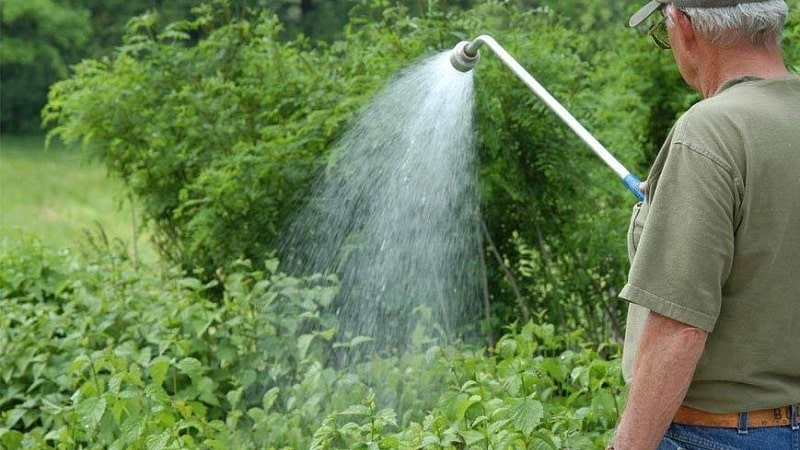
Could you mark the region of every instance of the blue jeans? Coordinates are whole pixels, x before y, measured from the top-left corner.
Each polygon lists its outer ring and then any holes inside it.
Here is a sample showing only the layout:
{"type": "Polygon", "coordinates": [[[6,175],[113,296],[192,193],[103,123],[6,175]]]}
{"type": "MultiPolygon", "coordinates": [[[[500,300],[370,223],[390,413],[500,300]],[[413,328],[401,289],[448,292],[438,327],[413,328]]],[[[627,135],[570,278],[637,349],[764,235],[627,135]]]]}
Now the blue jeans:
{"type": "MultiPolygon", "coordinates": [[[[800,450],[800,426],[798,426],[798,411],[796,405],[792,410],[792,420],[789,426],[747,428],[747,416],[740,418],[740,423],[746,424],[737,428],[721,428],[672,424],[659,445],[658,450],[800,450]]],[[[747,414],[742,412],[742,416],[747,414]]]]}

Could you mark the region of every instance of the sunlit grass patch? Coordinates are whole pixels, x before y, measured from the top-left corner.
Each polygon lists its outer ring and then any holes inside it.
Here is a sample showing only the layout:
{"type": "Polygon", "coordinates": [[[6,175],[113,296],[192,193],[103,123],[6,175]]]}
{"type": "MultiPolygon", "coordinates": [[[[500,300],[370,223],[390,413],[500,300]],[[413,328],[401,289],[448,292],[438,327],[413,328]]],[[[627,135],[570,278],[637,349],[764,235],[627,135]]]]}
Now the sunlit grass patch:
{"type": "Polygon", "coordinates": [[[0,235],[12,238],[25,234],[37,236],[44,244],[56,247],[85,245],[87,231],[95,232],[101,228],[110,239],[123,241],[130,248],[135,240],[142,246],[143,239],[135,228],[130,201],[121,182],[110,178],[101,164],[89,160],[85,154],[76,149],[67,148],[57,143],[45,149],[43,136],[4,136],[0,137],[0,235]]]}

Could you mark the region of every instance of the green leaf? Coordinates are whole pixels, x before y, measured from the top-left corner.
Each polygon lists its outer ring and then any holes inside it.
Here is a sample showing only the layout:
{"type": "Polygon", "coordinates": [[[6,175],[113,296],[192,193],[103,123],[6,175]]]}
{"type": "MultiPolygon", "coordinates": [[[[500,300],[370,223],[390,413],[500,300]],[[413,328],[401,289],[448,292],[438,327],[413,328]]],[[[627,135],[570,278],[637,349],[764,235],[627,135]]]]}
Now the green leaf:
{"type": "Polygon", "coordinates": [[[269,412],[278,397],[280,390],[278,387],[274,387],[267,391],[264,395],[262,399],[262,407],[265,412],[269,412]]]}
{"type": "Polygon", "coordinates": [[[131,444],[139,440],[144,432],[145,428],[145,416],[139,415],[131,415],[126,418],[122,425],[122,433],[126,443],[131,444]]]}
{"type": "Polygon", "coordinates": [[[196,278],[192,278],[186,277],[188,278],[182,278],[177,281],[178,285],[191,291],[200,291],[204,289],[204,286],[202,281],[196,278]]]}
{"type": "Polygon", "coordinates": [[[473,395],[458,401],[455,405],[455,416],[456,420],[465,420],[468,410],[475,405],[479,405],[481,401],[481,397],[478,395],[473,395]]]}
{"type": "Polygon", "coordinates": [[[146,438],[147,450],[161,450],[165,449],[169,441],[170,437],[169,432],[165,430],[161,433],[156,435],[151,435],[146,438]]]}
{"type": "Polygon", "coordinates": [[[76,375],[82,373],[85,369],[91,365],[91,361],[87,355],[82,354],[73,360],[68,369],[68,373],[72,375],[76,375]]]}
{"type": "Polygon", "coordinates": [[[360,335],[355,337],[346,343],[337,343],[333,344],[332,348],[352,348],[360,344],[370,342],[374,340],[372,337],[360,335]]]}
{"type": "Polygon", "coordinates": [[[28,411],[27,409],[19,408],[14,408],[9,411],[6,415],[5,425],[10,428],[15,427],[17,423],[21,420],[28,411]]]}
{"type": "Polygon", "coordinates": [[[542,403],[536,400],[528,398],[527,397],[511,408],[512,417],[516,426],[521,430],[526,437],[530,437],[544,416],[544,409],[542,403]]]}
{"type": "Polygon", "coordinates": [[[193,385],[196,389],[199,400],[214,406],[219,406],[220,402],[216,394],[216,384],[213,379],[204,376],[198,379],[193,379],[193,385]]]}
{"type": "Polygon", "coordinates": [[[22,443],[24,435],[18,431],[14,430],[8,430],[0,429],[0,444],[2,444],[2,448],[10,450],[16,450],[22,448],[22,443]]]}
{"type": "Polygon", "coordinates": [[[247,416],[252,419],[256,423],[265,422],[268,416],[265,410],[260,408],[252,408],[247,411],[247,416]]]}
{"type": "Polygon", "coordinates": [[[226,450],[230,448],[228,444],[217,439],[211,439],[203,441],[203,448],[207,448],[213,450],[226,450]]]}
{"type": "Polygon", "coordinates": [[[205,371],[205,369],[200,361],[195,358],[191,357],[187,357],[178,362],[176,366],[183,373],[193,379],[193,380],[202,376],[205,371]]]}
{"type": "Polygon", "coordinates": [[[301,360],[306,358],[309,346],[310,346],[315,336],[312,334],[306,334],[299,337],[297,345],[298,346],[299,356],[301,360]]]}
{"type": "Polygon", "coordinates": [[[470,448],[485,440],[485,436],[482,432],[475,430],[465,430],[460,433],[463,438],[466,445],[470,448]]]}
{"type": "Polygon", "coordinates": [[[267,259],[265,262],[265,267],[270,274],[276,274],[278,270],[279,264],[279,260],[275,259],[267,259]]]}
{"type": "Polygon", "coordinates": [[[106,408],[106,401],[104,397],[93,397],[82,400],[77,407],[77,412],[80,422],[89,436],[93,435],[105,412],[106,408]]]}
{"type": "Polygon", "coordinates": [[[535,449],[552,450],[557,450],[562,449],[561,443],[559,438],[553,436],[550,432],[541,430],[543,431],[538,431],[532,434],[531,438],[535,449]]]}
{"type": "Polygon", "coordinates": [[[233,409],[237,407],[241,400],[244,388],[237,388],[239,389],[232,390],[226,393],[225,397],[233,409]]]}
{"type": "Polygon", "coordinates": [[[365,405],[351,405],[343,411],[338,414],[343,415],[352,415],[369,416],[370,412],[369,408],[365,405]]]}
{"type": "Polygon", "coordinates": [[[157,386],[161,386],[165,380],[170,364],[170,360],[163,356],[161,356],[154,359],[150,362],[150,373],[151,379],[153,384],[157,386]]]}

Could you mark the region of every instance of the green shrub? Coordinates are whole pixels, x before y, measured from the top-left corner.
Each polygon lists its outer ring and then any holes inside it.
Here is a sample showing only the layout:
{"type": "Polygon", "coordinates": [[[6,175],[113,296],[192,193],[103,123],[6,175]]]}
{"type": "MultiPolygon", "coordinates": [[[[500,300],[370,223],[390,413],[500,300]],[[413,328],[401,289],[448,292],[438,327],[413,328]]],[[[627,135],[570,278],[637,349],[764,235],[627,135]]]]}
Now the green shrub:
{"type": "MultiPolygon", "coordinates": [[[[156,15],[150,14],[131,20],[126,41],[112,60],[86,60],[75,67],[75,75],[53,86],[44,115],[46,122],[55,126],[51,135],[86,144],[106,163],[112,173],[122,178],[141,201],[144,217],[155,225],[155,233],[162,255],[190,270],[200,266],[209,274],[241,258],[262,262],[275,246],[282,227],[303,200],[310,180],[324,165],[326,152],[359,107],[400,67],[430,48],[433,40],[440,49],[442,43],[418,29],[420,21],[409,18],[401,9],[390,9],[375,23],[361,23],[350,39],[330,45],[319,43],[315,47],[305,38],[283,43],[278,39],[282,26],[273,15],[264,14],[252,19],[220,19],[215,7],[198,7],[195,20],[160,26],[156,15]]],[[[365,6],[354,22],[371,20],[378,10],[365,6]]]]}
{"type": "Polygon", "coordinates": [[[617,362],[606,358],[617,353],[614,347],[594,348],[580,332],[561,337],[552,325],[527,324],[518,330],[513,326],[493,351],[439,346],[428,331],[436,328],[422,316],[407,354],[372,358],[342,369],[329,360],[340,349],[359,345],[359,341],[335,342],[336,321],[321,312],[336,291],[335,281],[316,277],[297,279],[275,272],[276,262],[272,259],[261,270],[241,261],[233,272],[217,273],[224,288],[223,303],[210,302],[203,293],[214,286],[174,269],[158,274],[145,267],[137,267],[121,252],[108,246],[104,252],[51,252],[33,241],[14,243],[4,240],[0,257],[0,300],[4,313],[0,320],[0,374],[4,388],[0,396],[0,445],[7,449],[148,448],[359,448],[380,441],[383,448],[408,448],[465,441],[478,449],[517,441],[562,443],[601,442],[615,423],[622,383],[617,362]]]}
{"type": "Polygon", "coordinates": [[[587,345],[574,347],[585,338],[578,333],[566,336],[558,336],[553,325],[529,323],[519,329],[512,327],[488,357],[481,352],[453,351],[443,363],[450,368],[447,389],[422,422],[413,422],[399,430],[394,411],[381,408],[370,395],[360,403],[329,415],[315,434],[311,449],[368,448],[396,449],[505,448],[577,449],[602,448],[610,439],[621,408],[624,404],[624,392],[619,363],[615,360],[610,361],[598,353],[616,352],[608,348],[595,349],[587,345]]]}
{"type": "MultiPolygon", "coordinates": [[[[285,44],[276,38],[281,26],[272,16],[226,22],[214,8],[202,7],[193,21],[160,26],[152,14],[132,20],[126,43],[112,59],[80,63],[73,77],[53,87],[46,115],[56,126],[54,135],[87,143],[138,196],[168,261],[163,268],[137,266],[120,250],[100,241],[94,250],[53,252],[34,242],[0,241],[0,383],[0,446],[7,448],[599,448],[609,438],[625,396],[614,345],[602,344],[619,332],[622,305],[615,297],[625,273],[624,228],[631,199],[611,173],[488,51],[475,72],[483,208],[489,261],[487,292],[497,330],[516,322],[490,349],[438,346],[429,312],[421,309],[408,353],[373,356],[348,367],[341,364],[341,352],[363,344],[363,338],[340,343],[337,320],[328,307],[337,290],[336,279],[319,275],[300,278],[278,272],[278,261],[269,256],[284,221],[304,199],[307,183],[324,165],[329,147],[364,102],[404,64],[484,32],[492,34],[627,165],[641,175],[675,116],[695,98],[681,83],[667,53],[657,51],[629,30],[600,26],[608,11],[592,7],[573,29],[566,14],[543,8],[524,10],[509,3],[488,2],[467,13],[454,13],[432,6],[424,18],[413,18],[380,0],[357,5],[343,41],[319,47],[302,38],[285,44]]],[[[798,8],[793,9],[786,40],[798,34],[798,8]]],[[[797,48],[787,49],[787,61],[797,67],[797,48]]]]}
{"type": "MultiPolygon", "coordinates": [[[[318,277],[301,280],[276,273],[277,262],[271,260],[260,270],[241,262],[237,272],[216,274],[225,287],[221,303],[211,302],[204,292],[215,285],[175,271],[162,274],[137,268],[122,254],[115,251],[89,259],[67,252],[51,254],[34,243],[17,246],[5,242],[0,268],[0,299],[4,312],[0,326],[0,345],[4,355],[0,367],[4,387],[0,401],[0,440],[5,447],[28,446],[71,448],[141,448],[178,443],[216,446],[257,422],[255,406],[278,413],[294,412],[296,424],[308,429],[315,422],[320,407],[296,397],[314,367],[320,367],[337,328],[334,319],[319,312],[335,295],[336,282],[318,277]]],[[[266,442],[288,442],[302,438],[292,425],[281,433],[266,434],[266,442]]]]}
{"type": "Polygon", "coordinates": [[[69,140],[85,140],[142,201],[145,217],[154,223],[159,246],[165,256],[187,268],[202,267],[211,273],[243,257],[263,262],[282,222],[299,199],[298,194],[318,165],[319,158],[335,130],[353,107],[340,101],[339,78],[334,70],[318,70],[336,66],[325,53],[306,49],[303,41],[285,44],[275,39],[281,28],[276,19],[265,15],[256,22],[236,21],[217,28],[213,9],[203,8],[195,21],[175,23],[158,30],[154,14],[132,19],[126,44],[112,60],[98,61],[87,60],[75,67],[75,76],[52,87],[46,119],[61,121],[55,132],[69,140]],[[191,34],[211,30],[194,45],[190,39],[191,34]]]}
{"type": "MultiPolygon", "coordinates": [[[[478,84],[477,126],[480,139],[482,212],[494,247],[489,271],[491,291],[500,301],[493,303],[494,316],[500,325],[544,311],[546,319],[566,331],[580,326],[600,339],[619,333],[623,314],[615,289],[623,284],[627,266],[624,235],[628,212],[634,198],[624,190],[620,181],[552,111],[489,53],[475,70],[478,84]],[[498,270],[497,265],[505,266],[505,271],[498,270]]],[[[567,18],[549,10],[511,11],[491,32],[517,60],[628,168],[642,177],[646,130],[652,105],[644,96],[649,81],[636,71],[651,62],[643,56],[639,38],[622,27],[582,34],[567,18]],[[609,47],[609,41],[620,41],[616,47],[609,47]]]]}

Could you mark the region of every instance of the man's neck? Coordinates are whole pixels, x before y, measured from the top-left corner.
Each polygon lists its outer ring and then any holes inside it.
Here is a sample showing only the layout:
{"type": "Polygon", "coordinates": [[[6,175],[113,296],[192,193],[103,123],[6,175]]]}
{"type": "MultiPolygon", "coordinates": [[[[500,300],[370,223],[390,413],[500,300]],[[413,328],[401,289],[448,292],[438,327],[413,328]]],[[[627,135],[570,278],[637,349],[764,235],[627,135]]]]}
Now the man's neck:
{"type": "Polygon", "coordinates": [[[779,49],[767,50],[755,50],[751,48],[732,47],[721,49],[708,49],[708,55],[704,58],[699,70],[695,88],[706,98],[713,96],[724,83],[741,77],[750,76],[765,79],[778,78],[787,76],[789,72],[784,63],[782,55],[779,49]]]}

